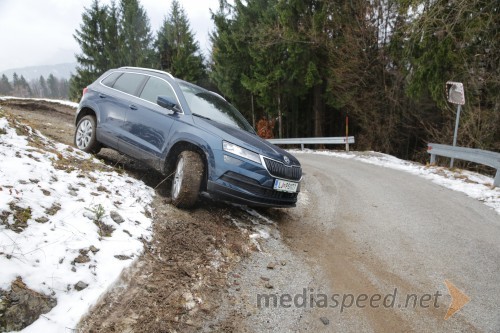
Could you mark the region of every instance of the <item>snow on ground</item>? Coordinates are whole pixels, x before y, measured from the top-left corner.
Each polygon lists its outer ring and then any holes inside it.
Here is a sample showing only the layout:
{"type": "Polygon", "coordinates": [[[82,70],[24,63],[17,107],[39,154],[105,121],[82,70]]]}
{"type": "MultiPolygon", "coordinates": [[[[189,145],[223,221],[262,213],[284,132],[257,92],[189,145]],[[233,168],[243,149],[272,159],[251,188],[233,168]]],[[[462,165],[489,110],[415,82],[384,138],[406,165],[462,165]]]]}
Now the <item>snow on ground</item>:
{"type": "Polygon", "coordinates": [[[492,188],[493,178],[484,175],[469,171],[456,169],[452,170],[444,167],[434,166],[426,166],[413,162],[402,160],[390,155],[373,152],[353,152],[315,151],[307,149],[303,151],[299,150],[289,150],[294,154],[317,154],[355,160],[371,164],[390,168],[403,171],[426,178],[444,187],[457,191],[462,192],[471,197],[478,200],[495,209],[498,214],[500,214],[500,188],[492,188]]]}
{"type": "Polygon", "coordinates": [[[123,269],[131,264],[143,250],[143,240],[149,240],[152,234],[151,217],[149,208],[154,192],[142,182],[116,172],[93,157],[63,144],[53,142],[30,128],[0,114],[0,289],[9,290],[11,282],[19,275],[28,288],[57,299],[57,306],[26,328],[22,332],[66,332],[75,327],[80,318],[117,279],[123,269]],[[78,292],[74,285],[81,281],[89,286],[78,292]]]}
{"type": "Polygon", "coordinates": [[[67,106],[72,107],[76,109],[78,107],[78,103],[73,102],[65,100],[50,99],[38,98],[26,98],[18,97],[6,96],[2,96],[1,95],[0,100],[7,100],[12,99],[23,100],[42,101],[48,102],[61,104],[67,106]]]}

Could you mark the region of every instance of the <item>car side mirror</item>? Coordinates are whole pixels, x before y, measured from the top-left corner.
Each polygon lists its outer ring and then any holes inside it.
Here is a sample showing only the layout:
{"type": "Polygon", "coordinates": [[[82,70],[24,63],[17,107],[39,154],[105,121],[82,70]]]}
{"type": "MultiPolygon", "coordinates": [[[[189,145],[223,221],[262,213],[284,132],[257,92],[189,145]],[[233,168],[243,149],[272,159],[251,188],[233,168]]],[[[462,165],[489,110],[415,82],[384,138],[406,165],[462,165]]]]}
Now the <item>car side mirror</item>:
{"type": "Polygon", "coordinates": [[[158,96],[157,99],[157,104],[162,107],[172,111],[176,113],[180,112],[180,108],[179,107],[175,102],[174,100],[169,97],[165,96],[158,96]]]}

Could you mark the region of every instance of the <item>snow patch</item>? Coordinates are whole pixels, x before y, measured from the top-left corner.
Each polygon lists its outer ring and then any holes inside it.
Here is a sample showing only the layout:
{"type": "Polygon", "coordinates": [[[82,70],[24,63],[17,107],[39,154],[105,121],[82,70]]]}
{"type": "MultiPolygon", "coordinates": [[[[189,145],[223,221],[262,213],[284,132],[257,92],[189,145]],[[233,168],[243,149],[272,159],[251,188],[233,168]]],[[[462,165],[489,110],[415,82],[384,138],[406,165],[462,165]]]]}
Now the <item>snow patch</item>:
{"type": "Polygon", "coordinates": [[[0,288],[8,290],[12,281],[20,275],[29,288],[57,298],[57,306],[26,328],[22,332],[65,332],[70,328],[74,328],[82,316],[117,279],[124,268],[130,266],[143,250],[143,241],[151,240],[152,220],[146,216],[155,192],[139,180],[119,174],[90,155],[62,144],[57,144],[28,127],[7,119],[0,114],[0,230],[0,288]],[[111,210],[123,217],[123,222],[118,223],[110,215],[111,210]],[[75,286],[80,280],[89,286],[81,291],[76,291],[75,286]]]}
{"type": "Polygon", "coordinates": [[[370,164],[389,168],[406,172],[428,179],[441,186],[464,193],[470,197],[476,199],[493,208],[500,215],[500,188],[492,188],[493,178],[488,176],[465,170],[451,170],[445,167],[433,166],[425,166],[415,162],[405,161],[390,155],[374,152],[349,152],[317,151],[307,149],[303,151],[299,150],[289,150],[294,154],[315,154],[355,160],[370,164]]]}
{"type": "Polygon", "coordinates": [[[1,95],[0,100],[8,100],[12,99],[23,100],[44,101],[46,102],[55,103],[75,108],[75,109],[78,108],[78,103],[73,102],[65,100],[48,99],[40,98],[27,98],[8,96],[2,96],[1,95]]]}

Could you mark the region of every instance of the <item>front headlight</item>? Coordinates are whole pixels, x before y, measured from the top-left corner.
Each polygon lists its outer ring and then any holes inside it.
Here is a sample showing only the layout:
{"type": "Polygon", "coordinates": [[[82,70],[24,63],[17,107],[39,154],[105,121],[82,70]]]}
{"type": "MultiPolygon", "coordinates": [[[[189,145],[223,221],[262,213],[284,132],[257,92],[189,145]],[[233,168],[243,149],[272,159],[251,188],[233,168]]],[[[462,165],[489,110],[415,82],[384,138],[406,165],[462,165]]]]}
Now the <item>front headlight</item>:
{"type": "Polygon", "coordinates": [[[236,155],[250,160],[260,164],[261,163],[260,156],[260,155],[247,149],[226,141],[223,141],[223,150],[225,151],[236,155]]]}

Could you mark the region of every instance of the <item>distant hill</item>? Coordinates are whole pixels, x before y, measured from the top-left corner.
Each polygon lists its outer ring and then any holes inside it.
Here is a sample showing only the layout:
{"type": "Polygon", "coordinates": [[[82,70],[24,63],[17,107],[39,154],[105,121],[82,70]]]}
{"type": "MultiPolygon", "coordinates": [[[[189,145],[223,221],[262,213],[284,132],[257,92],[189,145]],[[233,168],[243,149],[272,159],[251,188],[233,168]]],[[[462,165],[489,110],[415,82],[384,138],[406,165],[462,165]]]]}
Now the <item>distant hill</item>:
{"type": "Polygon", "coordinates": [[[75,63],[65,63],[53,65],[39,66],[35,66],[5,70],[0,72],[0,76],[4,74],[12,81],[13,74],[17,73],[20,78],[21,74],[27,81],[34,79],[38,79],[42,75],[46,78],[51,74],[58,78],[62,78],[69,79],[72,73],[75,73],[75,69],[78,63],[74,62],[75,63]]]}

